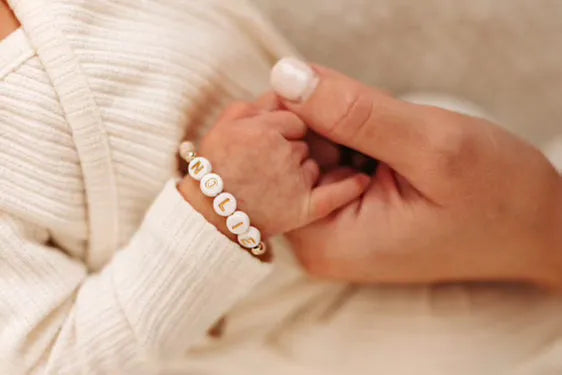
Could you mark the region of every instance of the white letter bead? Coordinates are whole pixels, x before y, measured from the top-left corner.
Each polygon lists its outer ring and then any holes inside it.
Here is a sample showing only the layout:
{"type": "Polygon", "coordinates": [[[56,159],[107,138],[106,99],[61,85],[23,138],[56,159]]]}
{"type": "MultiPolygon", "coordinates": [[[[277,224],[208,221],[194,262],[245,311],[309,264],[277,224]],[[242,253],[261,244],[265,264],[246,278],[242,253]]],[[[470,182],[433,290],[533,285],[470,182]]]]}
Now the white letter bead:
{"type": "Polygon", "coordinates": [[[249,216],[245,213],[241,211],[236,211],[231,215],[227,218],[226,223],[227,227],[231,233],[239,235],[247,232],[250,226],[250,220],[249,216]]]}
{"type": "Polygon", "coordinates": [[[247,232],[238,236],[238,241],[240,245],[246,248],[250,249],[255,247],[258,246],[261,240],[261,235],[260,231],[256,228],[252,226],[250,226],[247,232]]]}
{"type": "Polygon", "coordinates": [[[214,209],[217,214],[224,217],[229,216],[236,211],[237,203],[236,199],[233,195],[229,193],[223,192],[214,198],[213,205],[214,209]]]}
{"type": "Polygon", "coordinates": [[[223,191],[223,182],[222,178],[218,175],[214,173],[209,173],[202,178],[200,182],[200,188],[203,194],[209,197],[215,197],[223,191]]]}
{"type": "Polygon", "coordinates": [[[212,169],[211,163],[206,158],[202,157],[195,157],[189,164],[189,168],[188,172],[191,177],[196,180],[201,180],[206,174],[211,173],[212,169]]]}

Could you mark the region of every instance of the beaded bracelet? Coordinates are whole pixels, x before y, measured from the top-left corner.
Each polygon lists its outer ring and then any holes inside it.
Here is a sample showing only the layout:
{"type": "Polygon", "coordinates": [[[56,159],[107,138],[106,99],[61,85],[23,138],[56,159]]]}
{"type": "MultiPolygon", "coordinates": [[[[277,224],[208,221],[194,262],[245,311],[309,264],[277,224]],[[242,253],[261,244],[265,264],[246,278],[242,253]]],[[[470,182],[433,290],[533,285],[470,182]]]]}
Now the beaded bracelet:
{"type": "Polygon", "coordinates": [[[238,243],[245,248],[249,249],[252,254],[258,256],[263,255],[266,251],[266,245],[261,239],[261,234],[258,229],[250,225],[250,218],[246,213],[237,209],[237,200],[232,194],[223,191],[224,185],[222,178],[217,174],[212,172],[212,166],[209,160],[196,154],[193,143],[187,141],[181,143],[179,149],[179,154],[188,164],[188,174],[195,180],[200,181],[200,188],[203,194],[208,197],[213,198],[213,209],[219,215],[226,218],[226,225],[229,231],[237,236],[238,243]]]}

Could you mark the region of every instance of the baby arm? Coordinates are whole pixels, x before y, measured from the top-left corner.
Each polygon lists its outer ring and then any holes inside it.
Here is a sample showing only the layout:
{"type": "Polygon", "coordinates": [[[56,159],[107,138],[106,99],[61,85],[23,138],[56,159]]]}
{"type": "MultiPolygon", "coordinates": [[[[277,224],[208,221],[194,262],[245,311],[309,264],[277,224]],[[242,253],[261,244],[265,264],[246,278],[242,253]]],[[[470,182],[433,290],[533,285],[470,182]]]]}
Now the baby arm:
{"type": "MultiPolygon", "coordinates": [[[[212,212],[211,203],[200,191],[197,183],[188,177],[180,182],[178,191],[172,179],[155,200],[135,234],[98,273],[89,273],[85,264],[49,244],[47,229],[37,227],[0,210],[0,256],[2,260],[0,290],[10,292],[0,302],[0,321],[5,329],[0,332],[0,364],[11,363],[24,373],[35,371],[47,374],[116,373],[135,368],[151,358],[182,355],[223,315],[267,274],[269,268],[241,250],[225,227],[225,220],[212,212]],[[231,238],[218,233],[217,228],[231,238]]],[[[240,208],[249,214],[253,224],[261,230],[264,237],[285,232],[328,214],[336,208],[360,195],[364,187],[364,177],[351,177],[336,184],[317,187],[318,167],[307,156],[307,149],[301,139],[306,130],[303,123],[295,116],[285,112],[260,113],[247,105],[231,107],[202,143],[198,153],[210,160],[224,180],[225,188],[238,198],[240,208]]]]}

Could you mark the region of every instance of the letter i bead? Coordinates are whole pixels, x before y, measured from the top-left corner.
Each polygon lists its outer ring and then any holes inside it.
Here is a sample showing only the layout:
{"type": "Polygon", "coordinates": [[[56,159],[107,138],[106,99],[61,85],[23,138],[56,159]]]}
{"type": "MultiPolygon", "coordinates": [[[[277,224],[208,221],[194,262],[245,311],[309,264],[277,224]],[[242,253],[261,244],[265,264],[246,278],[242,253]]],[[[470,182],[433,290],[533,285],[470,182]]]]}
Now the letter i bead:
{"type": "Polygon", "coordinates": [[[236,211],[231,215],[227,218],[226,223],[227,227],[231,233],[238,235],[247,232],[250,226],[250,219],[248,215],[242,211],[236,211]]]}
{"type": "Polygon", "coordinates": [[[256,247],[259,246],[261,239],[261,235],[260,231],[256,228],[252,226],[250,226],[250,227],[246,233],[239,235],[238,236],[238,241],[241,246],[251,249],[256,247]]]}

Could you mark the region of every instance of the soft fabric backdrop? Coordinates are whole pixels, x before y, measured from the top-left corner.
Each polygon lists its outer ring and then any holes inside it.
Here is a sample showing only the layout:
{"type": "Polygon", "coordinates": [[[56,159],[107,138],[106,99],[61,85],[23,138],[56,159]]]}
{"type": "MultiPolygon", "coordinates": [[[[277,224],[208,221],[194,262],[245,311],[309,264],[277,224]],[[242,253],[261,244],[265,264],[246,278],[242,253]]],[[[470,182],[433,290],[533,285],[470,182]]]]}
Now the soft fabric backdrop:
{"type": "Polygon", "coordinates": [[[562,132],[562,2],[554,0],[465,0],[459,1],[425,0],[421,1],[403,0],[253,0],[263,10],[308,59],[331,66],[371,84],[383,87],[397,94],[415,91],[431,91],[444,92],[465,98],[477,104],[501,122],[533,142],[543,145],[556,133],[562,132]]]}

